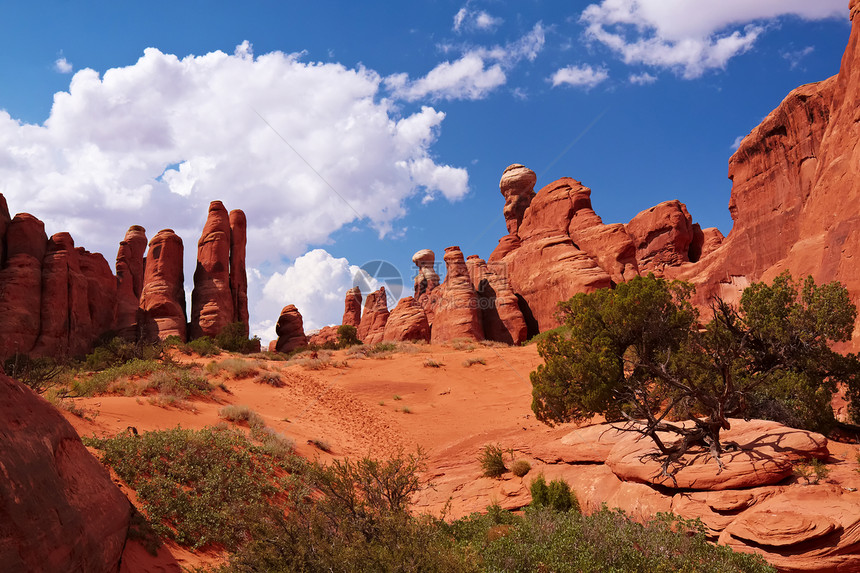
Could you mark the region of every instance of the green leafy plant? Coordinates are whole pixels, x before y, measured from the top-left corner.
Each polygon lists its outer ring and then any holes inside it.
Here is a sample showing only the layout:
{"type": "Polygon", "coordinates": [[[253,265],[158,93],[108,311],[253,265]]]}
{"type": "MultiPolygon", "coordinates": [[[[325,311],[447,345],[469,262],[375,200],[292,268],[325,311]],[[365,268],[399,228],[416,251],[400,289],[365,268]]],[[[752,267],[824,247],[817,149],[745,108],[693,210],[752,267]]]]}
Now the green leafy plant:
{"type": "Polygon", "coordinates": [[[508,471],[508,469],[504,461],[504,451],[499,444],[488,444],[483,447],[479,462],[483,471],[483,476],[494,478],[498,478],[508,471]]]}
{"type": "Polygon", "coordinates": [[[808,485],[818,484],[822,479],[826,479],[830,472],[825,463],[815,458],[811,458],[794,463],[792,469],[794,475],[800,479],[804,479],[808,485]]]}
{"type": "Polygon", "coordinates": [[[543,475],[540,475],[530,483],[530,491],[532,498],[531,506],[537,508],[541,508],[545,507],[564,512],[573,510],[578,513],[580,510],[578,500],[567,482],[561,479],[556,479],[547,484],[543,475]]]}
{"type": "Polygon", "coordinates": [[[214,343],[223,350],[245,354],[260,352],[261,342],[259,337],[255,336],[251,338],[248,337],[248,325],[241,322],[235,322],[225,325],[219,333],[214,339],[214,343]]]}

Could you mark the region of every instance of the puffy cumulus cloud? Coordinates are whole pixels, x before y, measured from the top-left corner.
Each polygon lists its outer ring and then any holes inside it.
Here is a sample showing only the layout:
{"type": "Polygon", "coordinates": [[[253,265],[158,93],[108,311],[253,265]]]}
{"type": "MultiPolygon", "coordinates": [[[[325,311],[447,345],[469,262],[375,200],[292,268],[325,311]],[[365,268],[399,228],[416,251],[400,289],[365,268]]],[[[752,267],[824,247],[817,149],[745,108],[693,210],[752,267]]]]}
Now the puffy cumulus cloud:
{"type": "Polygon", "coordinates": [[[645,72],[638,74],[631,74],[628,79],[629,82],[635,85],[647,85],[655,83],[657,81],[657,77],[647,72],[645,72]]]}
{"type": "Polygon", "coordinates": [[[395,74],[385,78],[385,84],[395,97],[409,101],[415,101],[427,98],[434,100],[476,100],[485,98],[494,90],[507,82],[506,71],[514,67],[522,60],[534,61],[545,44],[545,33],[542,24],[538,22],[532,30],[521,38],[505,45],[488,48],[474,48],[467,51],[457,60],[442,62],[424,76],[413,80],[406,73],[395,74]]]}
{"type": "Polygon", "coordinates": [[[551,82],[554,87],[565,85],[569,86],[582,87],[586,89],[590,89],[600,84],[609,78],[608,71],[602,68],[595,68],[586,64],[579,66],[569,66],[558,70],[551,76],[551,82]]]}
{"type": "Polygon", "coordinates": [[[485,31],[492,30],[503,23],[503,19],[499,17],[495,17],[483,10],[470,10],[468,6],[464,6],[455,14],[453,22],[453,30],[459,32],[466,29],[473,29],[485,31]]]}
{"type": "Polygon", "coordinates": [[[53,231],[69,230],[81,244],[111,252],[130,223],[142,224],[152,232],[170,226],[188,238],[201,227],[209,200],[220,199],[230,208],[243,208],[249,218],[249,263],[259,263],[262,257],[301,255],[308,244],[324,242],[333,231],[357,219],[365,220],[384,234],[404,211],[404,200],[423,188],[426,194],[456,200],[468,191],[467,171],[434,162],[429,153],[445,115],[428,107],[400,118],[393,102],[380,96],[381,77],[366,68],[348,69],[338,64],[304,63],[298,56],[274,52],[255,57],[245,43],[233,55],[217,52],[180,59],[151,48],[133,65],[109,70],[102,76],[89,68],[74,74],[68,91],[56,94],[50,116],[42,126],[25,124],[0,111],[0,188],[13,210],[35,212],[53,231]]]}
{"type": "Polygon", "coordinates": [[[375,290],[379,286],[377,281],[344,258],[335,258],[324,249],[315,249],[299,257],[282,272],[275,273],[263,282],[261,273],[254,271],[257,280],[249,280],[249,289],[259,290],[254,307],[254,316],[260,318],[251,325],[251,331],[265,341],[275,339],[275,325],[283,307],[293,303],[302,315],[305,332],[309,332],[328,325],[339,324],[343,316],[345,292],[356,283],[356,277],[360,276],[359,284],[375,290]]]}
{"type": "Polygon", "coordinates": [[[719,2],[698,2],[694,0],[604,0],[600,3],[588,6],[581,15],[581,20],[586,26],[586,36],[590,39],[602,43],[618,54],[627,64],[643,64],[671,69],[688,79],[699,77],[709,69],[724,69],[730,59],[749,50],[765,30],[763,23],[784,16],[795,16],[810,20],[845,16],[847,7],[844,0],[756,0],[723,0],[719,2]]]}
{"type": "Polygon", "coordinates": [[[186,245],[186,279],[192,278],[195,247],[211,200],[222,200],[228,209],[242,208],[248,217],[248,266],[272,271],[306,251],[309,245],[327,243],[332,232],[360,220],[385,235],[405,213],[406,199],[418,195],[456,200],[468,193],[467,170],[436,162],[430,154],[445,115],[429,106],[405,115],[383,91],[379,74],[364,68],[350,69],[335,63],[302,62],[301,55],[274,52],[256,56],[246,42],[231,55],[220,51],[181,58],[149,48],[135,64],[108,70],[102,75],[91,69],[79,70],[71,79],[68,91],[56,93],[49,118],[41,125],[25,124],[0,109],[0,188],[13,212],[31,212],[45,221],[48,232],[70,231],[78,245],[103,253],[109,261],[130,224],[144,225],[150,238],[160,229],[173,228],[186,245]]]}
{"type": "Polygon", "coordinates": [[[65,57],[61,57],[54,61],[54,70],[59,73],[66,74],[73,72],[73,66],[65,57]]]}

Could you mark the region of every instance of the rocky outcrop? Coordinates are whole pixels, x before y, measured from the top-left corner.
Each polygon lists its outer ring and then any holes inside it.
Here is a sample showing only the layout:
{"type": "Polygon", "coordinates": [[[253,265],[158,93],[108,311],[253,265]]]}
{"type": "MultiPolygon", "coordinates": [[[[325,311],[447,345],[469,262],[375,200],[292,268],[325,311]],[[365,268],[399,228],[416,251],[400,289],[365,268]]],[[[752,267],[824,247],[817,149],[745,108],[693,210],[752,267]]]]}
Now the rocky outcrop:
{"type": "Polygon", "coordinates": [[[5,245],[5,236],[11,220],[6,200],[4,196],[0,193],[0,268],[1,270],[6,260],[5,245]]]}
{"type": "Polygon", "coordinates": [[[230,253],[230,289],[232,298],[233,316],[231,322],[238,322],[243,324],[245,337],[249,335],[249,319],[247,285],[246,256],[247,230],[247,221],[244,212],[238,208],[229,212],[229,218],[231,234],[230,253]]]}
{"type": "Polygon", "coordinates": [[[389,312],[387,304],[387,295],[384,286],[368,295],[365,301],[364,310],[357,332],[358,339],[367,344],[374,344],[382,341],[386,324],[389,317],[389,312]]]}
{"type": "Polygon", "coordinates": [[[520,164],[513,164],[506,168],[500,181],[500,191],[505,200],[503,212],[509,234],[516,234],[521,223],[525,212],[535,195],[533,190],[537,180],[536,174],[531,170],[520,164]]]}
{"type": "Polygon", "coordinates": [[[129,338],[135,338],[137,334],[137,315],[143,286],[145,270],[145,261],[144,257],[148,241],[143,227],[134,224],[128,230],[118,249],[116,261],[116,314],[115,329],[119,335],[129,338]]]}
{"type": "Polygon", "coordinates": [[[38,339],[41,325],[42,265],[46,253],[48,241],[42,222],[29,214],[18,214],[9,223],[5,236],[6,259],[0,271],[0,350],[0,360],[19,352],[29,354],[38,339]]]}
{"type": "Polygon", "coordinates": [[[462,253],[459,247],[453,246],[445,249],[446,277],[444,282],[439,288],[431,332],[431,342],[438,343],[460,338],[475,340],[485,339],[478,304],[478,297],[472,282],[462,253]]]}
{"type": "Polygon", "coordinates": [[[42,267],[42,285],[39,336],[32,352],[39,355],[78,356],[86,353],[97,335],[94,331],[89,308],[87,279],[81,270],[80,253],[75,249],[72,237],[67,233],[57,233],[50,238],[42,267]]]}
{"type": "Polygon", "coordinates": [[[193,339],[203,336],[215,337],[220,333],[221,329],[232,321],[234,316],[230,276],[231,231],[229,214],[221,201],[214,201],[210,203],[207,220],[198,243],[197,264],[194,276],[194,288],[192,294],[191,319],[189,336],[193,339]]]}
{"type": "Polygon", "coordinates": [[[622,481],[631,481],[691,490],[715,490],[738,489],[776,484],[792,474],[793,462],[811,458],[824,459],[828,458],[827,439],[820,434],[786,427],[776,422],[755,420],[750,422],[733,418],[730,429],[721,433],[721,438],[724,442],[737,444],[737,449],[724,452],[721,457],[723,465],[722,470],[708,451],[692,452],[684,456],[669,469],[673,472],[671,477],[662,474],[661,462],[656,461],[652,454],[659,452],[651,439],[623,440],[614,445],[605,462],[622,481]]]}
{"type": "Polygon", "coordinates": [[[361,309],[362,297],[360,288],[356,286],[347,291],[345,299],[345,307],[342,324],[358,327],[361,321],[361,309]]]}
{"type": "Polygon", "coordinates": [[[326,326],[307,337],[308,345],[315,346],[333,345],[337,343],[339,338],[338,333],[338,326],[326,326]]]}
{"type": "Polygon", "coordinates": [[[509,344],[520,344],[526,341],[528,334],[527,325],[520,309],[518,299],[508,283],[504,266],[495,264],[490,266],[482,259],[475,255],[467,257],[466,263],[477,298],[483,332],[486,339],[509,344]]]}
{"type": "Polygon", "coordinates": [[[383,333],[382,341],[430,341],[430,326],[422,306],[412,297],[407,297],[400,300],[388,318],[383,333]]]}
{"type": "Polygon", "coordinates": [[[172,229],[166,229],[158,232],[149,243],[143,287],[141,295],[138,323],[144,338],[164,338],[175,335],[186,341],[186,312],[183,263],[183,244],[181,238],[176,235],[172,229]]]}
{"type": "Polygon", "coordinates": [[[276,325],[276,333],[278,337],[275,343],[275,349],[277,352],[288,353],[294,350],[304,347],[308,345],[308,341],[303,328],[303,320],[301,315],[295,305],[288,305],[282,309],[276,325]]]}
{"type": "Polygon", "coordinates": [[[79,247],[77,249],[79,256],[80,269],[87,282],[87,301],[91,326],[89,333],[83,333],[85,345],[85,351],[89,351],[91,340],[100,336],[114,328],[115,323],[117,292],[117,281],[111,270],[109,263],[100,253],[91,253],[79,247]]]}
{"type": "Polygon", "coordinates": [[[640,272],[653,272],[660,275],[665,267],[679,266],[689,261],[689,251],[693,238],[693,226],[692,219],[685,206],[679,201],[674,200],[661,203],[637,214],[625,227],[634,242],[636,259],[640,272]]]}
{"type": "Polygon", "coordinates": [[[440,283],[440,278],[435,269],[435,254],[432,250],[424,249],[415,253],[412,258],[413,263],[417,266],[417,271],[414,280],[414,298],[422,307],[429,324],[433,322],[435,307],[438,297],[437,289],[440,283]]]}
{"type": "Polygon", "coordinates": [[[16,381],[0,374],[0,466],[3,476],[0,483],[0,562],[4,571],[89,571],[102,573],[117,572],[130,520],[130,503],[111,480],[106,470],[86,449],[72,427],[53,406],[16,381]]]}

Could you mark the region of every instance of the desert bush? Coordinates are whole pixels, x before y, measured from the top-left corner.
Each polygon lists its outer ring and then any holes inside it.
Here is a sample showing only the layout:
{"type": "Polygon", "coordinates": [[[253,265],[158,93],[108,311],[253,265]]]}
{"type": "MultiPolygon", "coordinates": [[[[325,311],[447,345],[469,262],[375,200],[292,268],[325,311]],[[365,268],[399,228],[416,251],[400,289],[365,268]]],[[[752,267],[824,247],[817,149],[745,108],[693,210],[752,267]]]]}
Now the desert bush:
{"type": "Polygon", "coordinates": [[[529,462],[525,460],[517,460],[512,464],[510,469],[513,474],[518,477],[523,477],[531,470],[531,466],[529,462]]]}
{"type": "Polygon", "coordinates": [[[330,445],[327,441],[321,439],[315,438],[308,440],[308,443],[320,450],[331,454],[332,449],[330,445]]]}
{"type": "Polygon", "coordinates": [[[72,391],[79,396],[92,396],[110,391],[115,386],[121,383],[127,384],[129,380],[149,376],[159,370],[170,368],[153,359],[133,359],[127,362],[112,366],[89,375],[82,375],[72,382],[72,391]]]}
{"type": "Polygon", "coordinates": [[[337,329],[337,346],[340,348],[347,348],[355,345],[359,345],[363,343],[357,338],[357,328],[352,325],[340,325],[337,329]]]}
{"type": "Polygon", "coordinates": [[[431,358],[429,358],[424,361],[423,366],[426,367],[435,368],[439,368],[445,365],[441,362],[431,358]]]}
{"type": "Polygon", "coordinates": [[[469,358],[463,361],[463,367],[470,367],[476,364],[486,365],[486,360],[481,357],[476,357],[472,358],[469,358]]]}
{"type": "Polygon", "coordinates": [[[504,452],[500,445],[496,444],[489,444],[484,446],[479,460],[484,476],[488,477],[497,478],[503,475],[508,469],[504,461],[504,452]]]}
{"type": "Polygon", "coordinates": [[[470,351],[476,348],[475,341],[465,338],[460,338],[449,341],[451,346],[454,350],[463,351],[470,351]]]}
{"type": "Polygon", "coordinates": [[[822,479],[826,479],[830,472],[825,463],[815,458],[811,458],[794,463],[792,469],[795,476],[799,479],[804,479],[807,485],[818,484],[822,479]]]}
{"type": "Polygon", "coordinates": [[[552,480],[548,486],[543,475],[540,475],[530,483],[530,491],[532,498],[531,506],[537,508],[547,507],[557,511],[572,511],[579,513],[580,507],[576,495],[572,492],[568,483],[561,479],[552,480]]]}
{"type": "Polygon", "coordinates": [[[96,346],[91,353],[87,355],[84,361],[84,365],[87,369],[98,371],[133,361],[154,361],[159,360],[163,357],[164,343],[158,340],[152,341],[141,341],[133,342],[120,337],[113,337],[101,344],[96,346]]]}
{"type": "Polygon", "coordinates": [[[228,421],[239,424],[246,423],[250,428],[259,427],[264,427],[265,423],[262,417],[252,409],[245,405],[229,405],[219,409],[219,416],[228,421]]]}
{"type": "Polygon", "coordinates": [[[57,362],[53,357],[31,357],[25,354],[16,353],[5,361],[0,368],[0,372],[4,372],[8,376],[21,382],[37,393],[42,394],[60,383],[63,377],[68,371],[67,367],[57,362]]]}
{"type": "Polygon", "coordinates": [[[256,336],[249,338],[247,334],[248,326],[240,321],[226,324],[215,338],[214,343],[223,350],[245,354],[260,352],[261,343],[260,338],[256,336]]]}
{"type": "Polygon", "coordinates": [[[143,386],[143,390],[154,390],[163,394],[173,395],[182,398],[190,396],[200,396],[208,394],[214,389],[205,376],[193,372],[187,369],[161,369],[152,373],[149,378],[143,386]]]}
{"type": "Polygon", "coordinates": [[[660,514],[643,524],[633,520],[619,510],[602,509],[589,516],[573,512],[557,512],[548,508],[536,509],[528,508],[521,518],[500,510],[495,514],[473,515],[453,523],[449,529],[461,545],[467,545],[478,553],[482,570],[497,572],[551,571],[555,573],[596,573],[611,572],[642,573],[683,571],[687,573],[722,573],[727,571],[750,573],[776,573],[760,556],[733,552],[729,547],[713,545],[707,541],[703,525],[696,521],[686,520],[670,514],[660,514]]]}
{"type": "Polygon", "coordinates": [[[290,481],[284,476],[285,466],[250,443],[240,431],[226,429],[212,429],[192,430],[176,429],[142,433],[139,437],[127,432],[108,439],[85,438],[85,444],[103,451],[102,461],[114,469],[120,477],[134,489],[154,529],[161,535],[193,549],[217,543],[233,551],[241,545],[262,516],[283,511],[283,491],[288,490],[290,481]]]}
{"type": "Polygon", "coordinates": [[[229,358],[218,362],[218,368],[231,378],[236,379],[248,378],[257,375],[261,369],[260,363],[243,359],[233,358],[229,358]]]}
{"type": "Polygon", "coordinates": [[[202,357],[217,355],[221,354],[221,350],[210,336],[202,336],[187,343],[186,348],[202,357]]]}
{"type": "Polygon", "coordinates": [[[280,388],[286,386],[280,374],[276,372],[264,371],[257,376],[253,382],[261,384],[266,384],[276,388],[280,388]]]}

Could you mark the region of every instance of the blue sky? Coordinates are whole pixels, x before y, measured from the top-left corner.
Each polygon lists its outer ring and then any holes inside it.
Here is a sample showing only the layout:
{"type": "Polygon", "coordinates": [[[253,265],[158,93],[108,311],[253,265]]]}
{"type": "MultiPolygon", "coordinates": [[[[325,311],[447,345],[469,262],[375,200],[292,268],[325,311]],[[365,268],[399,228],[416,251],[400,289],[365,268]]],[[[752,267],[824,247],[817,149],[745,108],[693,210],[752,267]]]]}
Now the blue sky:
{"type": "Polygon", "coordinates": [[[378,258],[396,264],[410,288],[412,252],[429,247],[440,258],[445,246],[460,245],[466,253],[487,257],[505,231],[498,181],[506,165],[522,162],[538,173],[538,188],[561,176],[572,176],[592,188],[594,208],[606,223],[624,222],[658,202],[676,198],[686,203],[695,221],[729,232],[727,164],[737,138],[745,135],[795,87],[836,74],[849,32],[846,0],[726,0],[705,4],[696,0],[488,1],[378,2],[186,2],[22,2],[0,7],[0,188],[13,212],[30,212],[44,220],[49,234],[69,230],[79,246],[103,253],[110,263],[127,226],[143,224],[150,239],[160,228],[174,228],[185,241],[187,286],[208,201],[219,199],[248,213],[252,329],[268,340],[281,306],[297,304],[309,329],[340,321],[343,297],[358,266],[378,258]]]}

